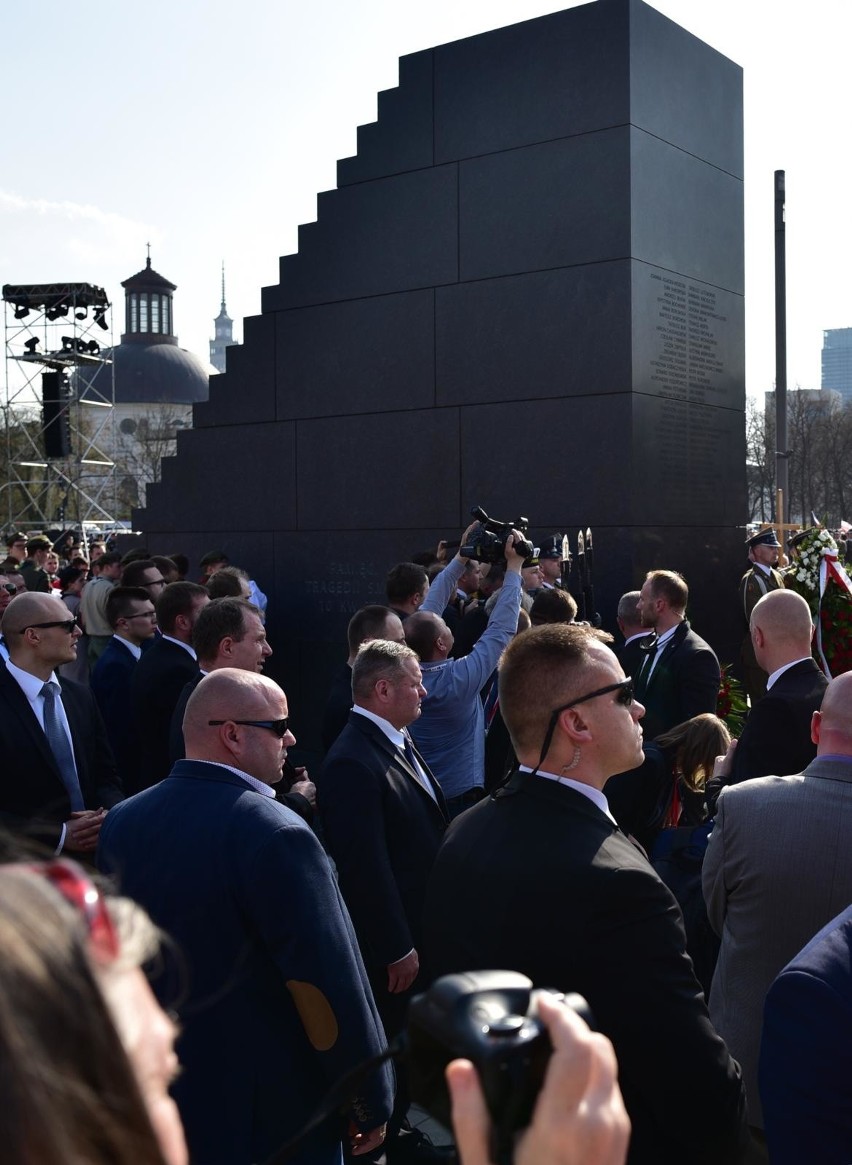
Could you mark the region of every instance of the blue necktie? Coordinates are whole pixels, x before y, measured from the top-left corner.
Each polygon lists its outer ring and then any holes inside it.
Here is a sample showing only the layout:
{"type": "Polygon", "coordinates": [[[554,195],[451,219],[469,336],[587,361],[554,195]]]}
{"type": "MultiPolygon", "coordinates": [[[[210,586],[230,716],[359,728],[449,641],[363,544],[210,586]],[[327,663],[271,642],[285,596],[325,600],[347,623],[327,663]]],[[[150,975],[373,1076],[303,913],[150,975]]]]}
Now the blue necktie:
{"type": "Polygon", "coordinates": [[[51,682],[45,682],[40,693],[44,700],[44,732],[58,768],[63,783],[69,796],[72,812],[85,809],[72,749],[70,743],[62,725],[56,705],[57,694],[56,685],[51,682]]]}

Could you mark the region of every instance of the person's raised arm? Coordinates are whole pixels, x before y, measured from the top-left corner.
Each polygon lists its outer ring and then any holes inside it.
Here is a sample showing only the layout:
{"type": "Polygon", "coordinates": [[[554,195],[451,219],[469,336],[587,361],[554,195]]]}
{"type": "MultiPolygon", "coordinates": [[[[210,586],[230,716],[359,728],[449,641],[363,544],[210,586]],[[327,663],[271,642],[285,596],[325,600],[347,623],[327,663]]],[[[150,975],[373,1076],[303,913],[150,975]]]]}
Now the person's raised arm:
{"type": "Polygon", "coordinates": [[[456,585],[464,572],[469,559],[461,555],[461,550],[467,543],[470,537],[479,524],[476,520],[467,527],[462,536],[458,553],[454,557],[435,578],[430,586],[429,593],[419,609],[424,612],[430,612],[441,615],[449,603],[456,589],[456,585]]]}

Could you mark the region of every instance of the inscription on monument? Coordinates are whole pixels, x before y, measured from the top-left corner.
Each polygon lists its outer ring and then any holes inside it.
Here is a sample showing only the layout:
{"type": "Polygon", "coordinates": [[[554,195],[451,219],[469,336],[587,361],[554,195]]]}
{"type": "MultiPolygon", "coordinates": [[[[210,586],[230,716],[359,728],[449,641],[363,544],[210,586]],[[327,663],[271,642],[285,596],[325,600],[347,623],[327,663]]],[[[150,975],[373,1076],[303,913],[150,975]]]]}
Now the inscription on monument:
{"type": "Polygon", "coordinates": [[[384,604],[386,600],[384,575],[380,574],[372,563],[363,561],[345,562],[332,561],[328,565],[328,573],[324,578],[303,580],[304,593],[314,599],[316,610],[324,614],[341,614],[350,616],[363,606],[370,603],[384,604]]]}
{"type": "Polygon", "coordinates": [[[658,386],[660,396],[686,400],[698,404],[713,404],[728,391],[720,381],[725,371],[719,352],[719,331],[727,322],[727,317],[718,310],[717,293],[711,286],[692,283],[676,276],[653,272],[649,276],[654,285],[657,307],[655,331],[657,336],[656,355],[651,361],[651,381],[658,386]]]}

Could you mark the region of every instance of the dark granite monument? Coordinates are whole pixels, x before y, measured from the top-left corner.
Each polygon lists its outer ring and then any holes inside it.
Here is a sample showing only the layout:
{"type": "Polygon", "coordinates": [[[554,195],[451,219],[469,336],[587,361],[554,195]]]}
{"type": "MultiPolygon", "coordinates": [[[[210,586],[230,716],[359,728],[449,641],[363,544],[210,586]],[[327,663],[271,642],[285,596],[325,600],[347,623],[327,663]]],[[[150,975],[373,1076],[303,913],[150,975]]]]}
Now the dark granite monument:
{"type": "Polygon", "coordinates": [[[357,156],[339,162],[338,189],[319,194],[317,221],[300,228],[299,253],[281,259],[279,285],[264,289],[262,315],[246,320],[244,345],[228,350],[227,373],[211,380],[209,401],[195,406],[193,423],[135,521],[153,552],[178,547],[195,557],[217,546],[251,571],[269,595],[269,635],[275,651],[268,669],[289,693],[298,736],[312,746],[331,671],[345,656],[345,624],[359,605],[382,600],[388,567],[444,537],[457,537],[476,502],[500,517],[528,514],[534,538],[590,525],[595,534],[597,606],[613,630],[617,597],[655,567],[678,568],[690,582],[692,622],[730,661],[741,636],[733,595],[742,568],[745,513],[742,74],[740,68],[639,0],[600,1],[401,58],[398,89],[380,94],[378,122],[359,129],[357,156]]]}

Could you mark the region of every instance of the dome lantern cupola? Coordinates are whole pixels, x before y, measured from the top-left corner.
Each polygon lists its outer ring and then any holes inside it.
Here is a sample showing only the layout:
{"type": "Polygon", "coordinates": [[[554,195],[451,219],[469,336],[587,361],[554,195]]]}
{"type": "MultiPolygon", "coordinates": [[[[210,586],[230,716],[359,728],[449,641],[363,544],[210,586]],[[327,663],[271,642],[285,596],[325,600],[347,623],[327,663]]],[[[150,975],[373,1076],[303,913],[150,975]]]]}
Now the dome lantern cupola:
{"type": "Polygon", "coordinates": [[[174,328],[172,299],[176,286],[152,268],[149,252],[145,268],[121,283],[125,290],[126,308],[125,332],[121,338],[122,344],[131,343],[147,345],[160,344],[177,345],[178,341],[174,328]]]}

